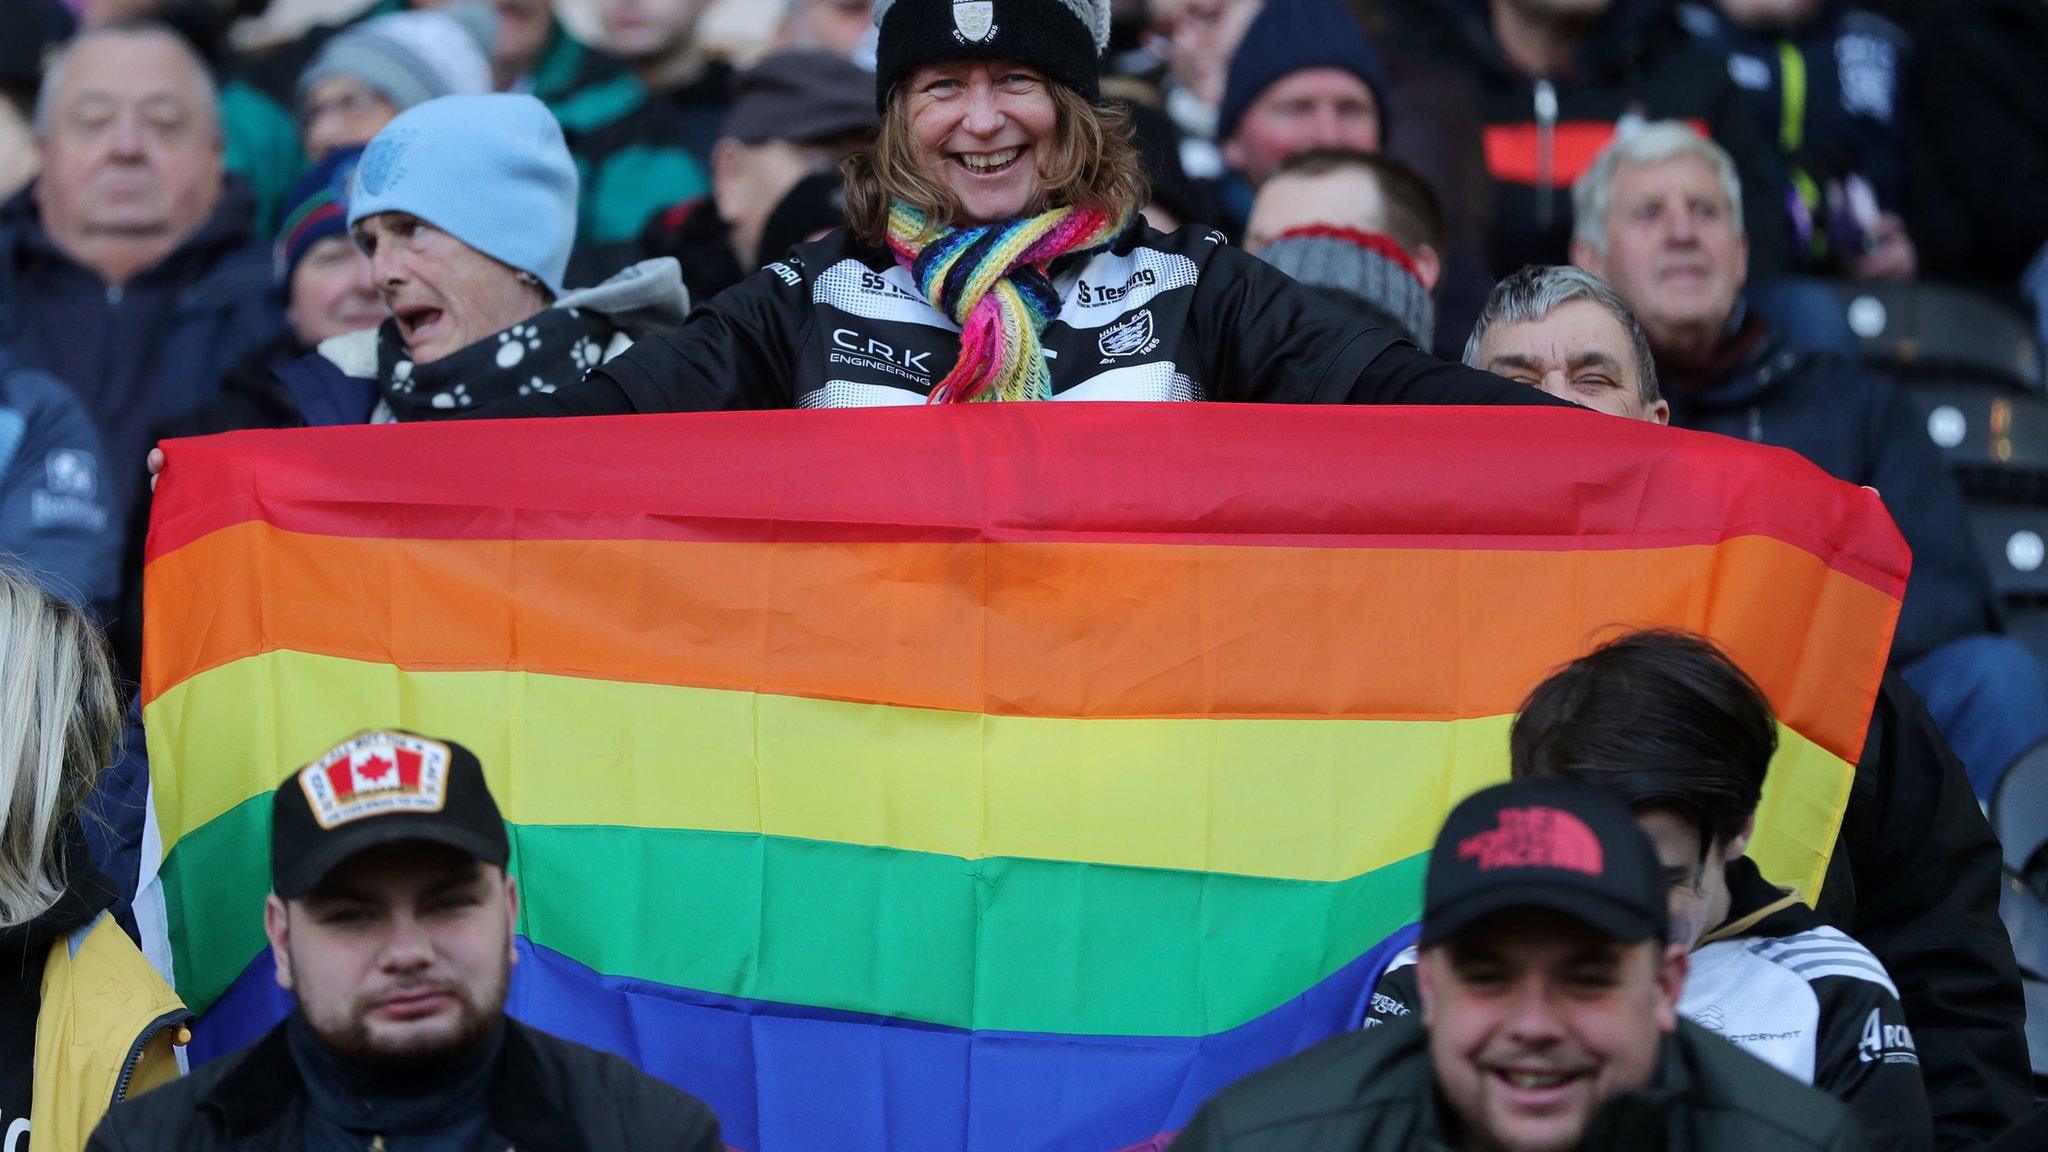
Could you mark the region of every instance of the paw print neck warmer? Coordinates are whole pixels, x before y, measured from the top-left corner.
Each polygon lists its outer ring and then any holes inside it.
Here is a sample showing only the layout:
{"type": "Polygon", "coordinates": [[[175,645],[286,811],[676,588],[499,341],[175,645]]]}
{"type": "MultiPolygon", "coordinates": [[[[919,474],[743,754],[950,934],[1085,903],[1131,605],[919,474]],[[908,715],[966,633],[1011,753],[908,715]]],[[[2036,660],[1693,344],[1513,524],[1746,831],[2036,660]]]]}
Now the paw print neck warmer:
{"type": "Polygon", "coordinates": [[[378,381],[382,399],[400,422],[437,419],[497,401],[538,392],[549,393],[577,381],[600,359],[619,329],[602,313],[556,306],[427,365],[414,364],[391,319],[378,328],[378,381]]]}

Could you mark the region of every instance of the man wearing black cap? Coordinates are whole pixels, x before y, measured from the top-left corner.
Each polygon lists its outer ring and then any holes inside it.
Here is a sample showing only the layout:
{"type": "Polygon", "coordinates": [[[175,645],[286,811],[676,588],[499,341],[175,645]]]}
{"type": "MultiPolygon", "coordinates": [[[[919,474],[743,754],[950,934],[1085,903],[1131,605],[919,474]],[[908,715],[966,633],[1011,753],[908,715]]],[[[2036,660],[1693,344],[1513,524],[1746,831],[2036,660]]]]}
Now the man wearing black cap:
{"type": "Polygon", "coordinates": [[[273,796],[272,891],[264,918],[280,985],[293,993],[299,1010],[250,1048],[112,1111],[93,1136],[93,1149],[305,1149],[309,1152],[498,1152],[503,1149],[667,1149],[714,1152],[722,1148],[717,1121],[702,1103],[615,1058],[528,1028],[504,1016],[518,903],[505,828],[476,757],[460,744],[382,729],[351,736],[284,781],[273,796]]]}
{"type": "Polygon", "coordinates": [[[1665,894],[1656,855],[1624,804],[1593,787],[1572,781],[1518,781],[1483,790],[1453,809],[1434,846],[1426,875],[1418,973],[1421,1014],[1335,1039],[1228,1089],[1200,1110],[1173,1148],[1182,1152],[1376,1152],[1381,1149],[1446,1148],[1506,1152],[1563,1152],[1568,1149],[1665,1150],[1860,1149],[1861,1137],[1845,1106],[1765,1065],[1676,1014],[1688,962],[1683,945],[1670,942],[1665,894]]]}

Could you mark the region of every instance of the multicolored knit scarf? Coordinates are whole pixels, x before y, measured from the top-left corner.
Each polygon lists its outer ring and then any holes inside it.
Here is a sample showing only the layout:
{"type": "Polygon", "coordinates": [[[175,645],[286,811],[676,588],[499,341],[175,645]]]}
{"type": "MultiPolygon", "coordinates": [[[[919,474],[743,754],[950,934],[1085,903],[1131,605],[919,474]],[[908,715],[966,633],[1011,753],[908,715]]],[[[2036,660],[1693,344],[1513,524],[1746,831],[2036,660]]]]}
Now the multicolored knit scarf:
{"type": "Polygon", "coordinates": [[[933,388],[928,401],[942,403],[987,399],[1009,401],[1050,398],[1050,374],[1040,347],[1040,334],[1061,308],[1047,268],[1056,257],[1105,248],[1129,223],[1130,209],[1118,214],[1068,207],[994,225],[934,230],[920,212],[899,201],[890,212],[889,242],[896,259],[911,273],[928,302],[961,326],[961,355],[950,373],[933,388]]]}

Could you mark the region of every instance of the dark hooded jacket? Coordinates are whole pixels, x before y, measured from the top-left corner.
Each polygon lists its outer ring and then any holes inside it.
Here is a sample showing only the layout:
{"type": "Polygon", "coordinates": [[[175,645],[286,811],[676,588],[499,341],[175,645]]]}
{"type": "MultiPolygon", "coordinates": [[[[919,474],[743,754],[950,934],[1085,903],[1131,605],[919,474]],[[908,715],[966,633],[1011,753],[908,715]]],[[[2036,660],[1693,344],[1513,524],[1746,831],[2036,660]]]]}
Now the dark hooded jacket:
{"type": "Polygon", "coordinates": [[[1747,341],[1748,349],[1733,368],[1694,388],[1684,387],[1673,372],[1663,372],[1675,426],[1721,433],[1798,452],[1840,480],[1877,489],[1913,552],[1913,568],[1893,647],[1894,665],[1910,662],[1950,640],[1997,629],[1990,582],[1967,526],[1960,493],[1925,432],[1925,413],[1890,380],[1837,357],[1794,350],[1753,311],[1729,339],[1747,341]]]}
{"type": "MultiPolygon", "coordinates": [[[[1445,1130],[1424,1028],[1413,1016],[1384,1026],[1340,1036],[1228,1088],[1204,1106],[1170,1147],[1171,1152],[1370,1152],[1447,1152],[1459,1146],[1445,1130]]],[[[1676,1033],[1665,1039],[1651,1085],[1609,1101],[1593,1119],[1577,1148],[1582,1152],[1661,1150],[1665,1152],[1799,1152],[1806,1149],[1845,1152],[1866,1146],[1846,1106],[1764,1064],[1689,1021],[1680,1021],[1676,1033]]]]}
{"type": "MultiPolygon", "coordinates": [[[[1617,0],[1577,52],[1567,75],[1530,78],[1510,63],[1493,32],[1486,0],[1391,0],[1399,33],[1396,52],[1416,52],[1474,78],[1479,91],[1486,160],[1494,185],[1493,215],[1484,246],[1495,275],[1504,275],[1528,263],[1565,264],[1572,222],[1571,185],[1614,136],[1617,124],[1627,118],[1683,120],[1708,133],[1730,152],[1741,175],[1745,205],[1778,204],[1784,183],[1770,142],[1759,134],[1744,98],[1731,79],[1723,55],[1693,42],[1665,0],[1617,0]]],[[[1787,263],[1787,241],[1777,213],[1760,213],[1751,225],[1752,275],[1762,280],[1781,271],[1787,263]]]]}
{"type": "Polygon", "coordinates": [[[55,375],[76,391],[99,429],[109,466],[107,479],[119,523],[146,479],[144,459],[157,426],[210,402],[225,371],[285,327],[268,247],[253,242],[249,227],[250,204],[239,183],[230,181],[212,215],[169,256],[116,290],[62,252],[43,230],[31,186],[0,208],[0,339],[27,363],[55,375]]]}

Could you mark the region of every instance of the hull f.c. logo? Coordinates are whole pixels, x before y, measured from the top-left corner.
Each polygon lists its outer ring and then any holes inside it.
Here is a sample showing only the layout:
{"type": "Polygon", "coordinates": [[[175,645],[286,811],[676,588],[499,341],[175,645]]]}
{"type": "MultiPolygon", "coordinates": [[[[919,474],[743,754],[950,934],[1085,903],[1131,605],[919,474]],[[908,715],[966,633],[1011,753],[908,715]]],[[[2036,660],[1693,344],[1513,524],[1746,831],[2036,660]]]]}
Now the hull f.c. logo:
{"type": "Polygon", "coordinates": [[[996,32],[994,21],[994,0],[954,0],[952,7],[956,39],[962,43],[973,42],[979,43],[990,40],[996,32]]]}
{"type": "Polygon", "coordinates": [[[1116,358],[1148,354],[1158,346],[1159,341],[1155,338],[1153,316],[1149,309],[1144,309],[1121,320],[1102,330],[1098,336],[1098,348],[1105,364],[1116,358]]]}

